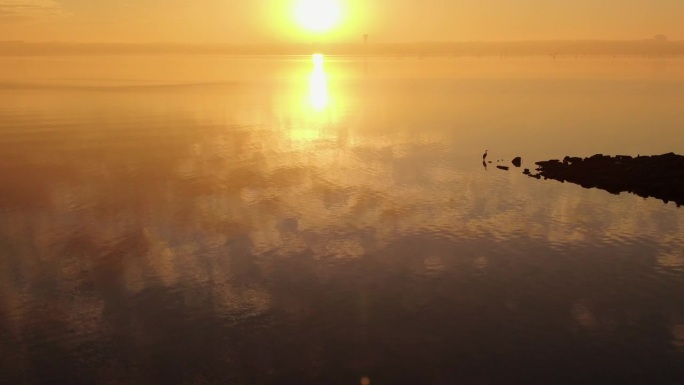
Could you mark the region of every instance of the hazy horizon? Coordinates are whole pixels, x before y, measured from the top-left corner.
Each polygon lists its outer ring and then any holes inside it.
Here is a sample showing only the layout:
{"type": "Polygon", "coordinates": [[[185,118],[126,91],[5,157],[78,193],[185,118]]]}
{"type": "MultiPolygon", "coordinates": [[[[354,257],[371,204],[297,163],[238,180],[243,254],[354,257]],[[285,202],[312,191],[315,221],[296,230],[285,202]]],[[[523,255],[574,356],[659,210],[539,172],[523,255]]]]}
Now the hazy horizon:
{"type": "MultiPolygon", "coordinates": [[[[121,41],[113,40],[91,41],[65,40],[48,40],[0,39],[0,44],[14,43],[35,44],[57,44],[80,45],[174,45],[197,46],[257,46],[280,45],[330,45],[363,44],[363,34],[356,39],[323,42],[311,41],[272,41],[250,42],[211,42],[161,41],[121,41]]],[[[667,35],[661,34],[632,39],[605,39],[600,37],[579,39],[562,39],[558,38],[538,39],[507,39],[485,40],[447,39],[391,41],[370,41],[366,44],[395,45],[430,44],[479,43],[483,44],[502,43],[536,43],[559,42],[603,42],[610,43],[633,42],[645,42],[656,41],[656,36],[662,36],[666,39],[661,42],[672,43],[684,42],[684,38],[680,39],[674,39],[667,35]]]]}
{"type": "Polygon", "coordinates": [[[107,0],[94,3],[82,0],[0,0],[0,40],[20,40],[30,42],[58,41],[83,42],[220,44],[305,43],[309,42],[326,43],[353,42],[360,40],[362,35],[368,33],[371,41],[386,43],[403,43],[433,41],[486,41],[571,40],[639,40],[662,34],[673,40],[684,40],[684,28],[678,17],[684,13],[684,2],[673,0],[654,0],[646,6],[634,0],[620,2],[619,6],[603,2],[581,1],[551,4],[541,0],[530,0],[523,4],[513,0],[499,1],[487,0],[476,2],[461,0],[445,3],[434,0],[415,1],[411,0],[373,1],[348,0],[339,2],[341,11],[337,25],[324,33],[305,30],[292,14],[297,1],[258,0],[242,3],[213,0],[184,1],[176,0],[161,3],[145,0],[134,3],[124,3],[107,0]]]}
{"type": "Polygon", "coordinates": [[[238,44],[162,43],[91,43],[0,41],[0,56],[67,55],[118,55],[122,54],[145,55],[185,54],[214,55],[309,55],[315,52],[321,52],[329,55],[416,56],[529,56],[550,55],[555,58],[566,56],[599,56],[603,55],[649,57],[681,57],[684,53],[684,41],[649,40],[617,41],[585,40],[573,41],[509,41],[487,42],[427,42],[405,43],[379,43],[365,44],[361,42],[316,44],[306,43],[238,44]]]}

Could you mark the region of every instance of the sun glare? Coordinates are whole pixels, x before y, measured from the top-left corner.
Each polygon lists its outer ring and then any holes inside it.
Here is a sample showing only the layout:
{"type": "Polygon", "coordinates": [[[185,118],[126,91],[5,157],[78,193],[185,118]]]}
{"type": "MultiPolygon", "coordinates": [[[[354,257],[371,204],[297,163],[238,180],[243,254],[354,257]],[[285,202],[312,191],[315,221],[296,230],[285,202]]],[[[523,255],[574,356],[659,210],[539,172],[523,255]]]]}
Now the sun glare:
{"type": "Polygon", "coordinates": [[[338,1],[334,0],[299,0],[296,5],[295,10],[295,15],[298,23],[304,28],[312,32],[320,33],[328,31],[335,27],[340,22],[342,15],[342,10],[338,1]]]}
{"type": "Polygon", "coordinates": [[[324,110],[328,105],[328,94],[327,79],[324,67],[324,56],[321,54],[314,54],[312,57],[314,68],[310,78],[310,100],[313,108],[318,111],[324,110]]]}

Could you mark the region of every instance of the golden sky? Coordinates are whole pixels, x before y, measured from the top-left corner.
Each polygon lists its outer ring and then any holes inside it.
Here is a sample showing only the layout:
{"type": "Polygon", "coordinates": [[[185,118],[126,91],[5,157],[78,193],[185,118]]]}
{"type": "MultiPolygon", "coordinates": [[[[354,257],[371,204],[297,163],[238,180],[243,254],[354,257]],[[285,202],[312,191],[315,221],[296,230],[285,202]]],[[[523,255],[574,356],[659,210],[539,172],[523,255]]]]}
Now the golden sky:
{"type": "Polygon", "coordinates": [[[372,41],[385,42],[503,40],[594,39],[641,39],[664,33],[672,39],[684,39],[684,0],[367,0],[339,0],[343,18],[337,27],[325,33],[309,33],[297,23],[294,8],[298,0],[0,0],[0,40],[99,42],[167,42],[214,43],[322,42],[359,41],[363,33],[370,33],[372,41]]]}

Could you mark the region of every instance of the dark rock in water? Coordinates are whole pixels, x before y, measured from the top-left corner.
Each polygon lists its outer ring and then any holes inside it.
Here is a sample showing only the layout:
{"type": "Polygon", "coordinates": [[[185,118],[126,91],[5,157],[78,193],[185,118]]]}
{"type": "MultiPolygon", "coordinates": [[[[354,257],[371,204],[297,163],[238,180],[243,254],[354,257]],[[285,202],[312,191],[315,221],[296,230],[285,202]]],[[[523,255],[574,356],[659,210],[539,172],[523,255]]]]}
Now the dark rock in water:
{"type": "Polygon", "coordinates": [[[498,169],[505,170],[509,170],[509,167],[505,166],[498,165],[496,166],[498,169]]]}
{"type": "Polygon", "coordinates": [[[679,206],[684,204],[684,156],[671,153],[661,155],[631,157],[624,155],[620,155],[613,157],[601,154],[597,154],[587,158],[570,157],[566,156],[563,161],[553,160],[536,162],[538,174],[525,173],[530,177],[552,179],[562,182],[566,181],[580,185],[586,188],[599,188],[614,194],[618,194],[625,191],[644,197],[655,197],[666,202],[673,201],[679,206]]]}
{"type": "Polygon", "coordinates": [[[567,156],[563,158],[563,163],[567,164],[571,164],[578,163],[583,161],[582,158],[578,157],[571,157],[567,156]]]}
{"type": "Polygon", "coordinates": [[[605,160],[610,158],[609,156],[605,156],[602,154],[595,154],[588,158],[587,159],[587,160],[596,161],[600,161],[605,160]]]}
{"type": "Polygon", "coordinates": [[[551,165],[560,164],[560,161],[557,159],[551,159],[553,160],[543,161],[539,161],[534,163],[536,164],[543,167],[551,165]]]}
{"type": "Polygon", "coordinates": [[[512,164],[516,167],[520,167],[521,165],[522,160],[521,157],[517,157],[512,160],[512,164]]]}

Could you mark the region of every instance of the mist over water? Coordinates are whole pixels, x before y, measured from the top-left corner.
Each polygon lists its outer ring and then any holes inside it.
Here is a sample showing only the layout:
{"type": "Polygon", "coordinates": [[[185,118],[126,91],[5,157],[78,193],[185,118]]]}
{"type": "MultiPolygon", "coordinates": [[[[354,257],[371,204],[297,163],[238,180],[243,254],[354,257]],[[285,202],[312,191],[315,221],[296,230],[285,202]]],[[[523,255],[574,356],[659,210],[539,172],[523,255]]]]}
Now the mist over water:
{"type": "Polygon", "coordinates": [[[365,375],[374,383],[680,383],[684,379],[684,211],[670,203],[525,177],[520,169],[496,170],[497,160],[523,156],[523,168],[534,168],[534,161],[598,153],[634,155],[684,153],[684,68],[680,59],[380,59],[358,60],[330,57],[166,57],[3,58],[0,66],[0,378],[9,383],[314,383],[355,384],[365,375]],[[485,171],[480,158],[486,148],[493,163],[485,171]]]}

